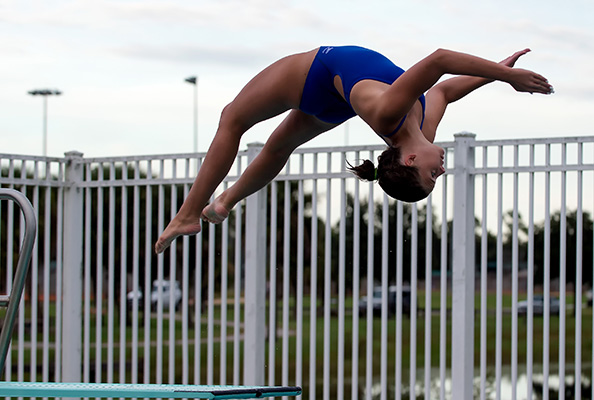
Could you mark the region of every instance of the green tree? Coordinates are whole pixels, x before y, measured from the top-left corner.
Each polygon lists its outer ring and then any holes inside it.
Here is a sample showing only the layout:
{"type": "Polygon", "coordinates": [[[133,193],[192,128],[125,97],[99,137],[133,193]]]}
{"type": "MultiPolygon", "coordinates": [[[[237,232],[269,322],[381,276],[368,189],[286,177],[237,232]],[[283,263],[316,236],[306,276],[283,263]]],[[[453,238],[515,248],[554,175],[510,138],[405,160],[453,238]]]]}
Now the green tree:
{"type": "MultiPolygon", "coordinates": [[[[555,279],[559,277],[561,261],[562,259],[566,262],[565,269],[567,283],[575,283],[577,264],[577,228],[578,216],[577,211],[571,211],[566,213],[566,230],[565,234],[566,248],[564,254],[561,254],[561,213],[558,211],[551,215],[550,222],[549,245],[550,257],[550,275],[551,279],[555,279]]],[[[593,242],[592,229],[593,223],[590,213],[584,211],[582,221],[582,263],[581,267],[583,275],[583,283],[592,287],[593,253],[593,242]]],[[[545,239],[546,235],[545,228],[545,222],[535,226],[535,281],[541,283],[544,281],[544,267],[545,239]]]]}

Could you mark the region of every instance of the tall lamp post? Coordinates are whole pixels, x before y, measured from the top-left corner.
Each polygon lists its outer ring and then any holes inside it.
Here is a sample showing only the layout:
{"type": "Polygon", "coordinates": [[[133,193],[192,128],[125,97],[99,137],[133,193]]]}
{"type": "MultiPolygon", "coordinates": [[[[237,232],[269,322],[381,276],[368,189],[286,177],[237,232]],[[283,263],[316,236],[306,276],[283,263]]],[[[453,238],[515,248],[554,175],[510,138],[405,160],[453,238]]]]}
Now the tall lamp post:
{"type": "Polygon", "coordinates": [[[35,96],[39,95],[43,97],[43,156],[47,156],[47,97],[53,95],[61,95],[62,93],[61,91],[54,89],[35,89],[37,90],[32,90],[27,93],[31,95],[35,96]]]}
{"type": "Polygon", "coordinates": [[[198,76],[192,76],[185,79],[185,81],[193,85],[194,87],[194,152],[197,153],[198,151],[198,97],[197,93],[198,81],[198,76]]]}

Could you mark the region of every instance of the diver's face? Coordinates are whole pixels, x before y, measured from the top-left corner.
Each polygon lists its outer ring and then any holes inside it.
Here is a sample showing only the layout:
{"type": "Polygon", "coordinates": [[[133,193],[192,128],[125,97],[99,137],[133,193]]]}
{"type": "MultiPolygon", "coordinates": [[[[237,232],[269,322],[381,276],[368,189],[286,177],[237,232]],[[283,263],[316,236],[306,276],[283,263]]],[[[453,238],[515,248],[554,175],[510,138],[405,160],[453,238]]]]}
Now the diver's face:
{"type": "Polygon", "coordinates": [[[422,185],[430,191],[432,191],[436,183],[436,179],[444,173],[445,173],[444,160],[445,153],[444,149],[436,145],[430,145],[416,151],[416,153],[412,161],[409,165],[417,167],[420,177],[422,185]]]}

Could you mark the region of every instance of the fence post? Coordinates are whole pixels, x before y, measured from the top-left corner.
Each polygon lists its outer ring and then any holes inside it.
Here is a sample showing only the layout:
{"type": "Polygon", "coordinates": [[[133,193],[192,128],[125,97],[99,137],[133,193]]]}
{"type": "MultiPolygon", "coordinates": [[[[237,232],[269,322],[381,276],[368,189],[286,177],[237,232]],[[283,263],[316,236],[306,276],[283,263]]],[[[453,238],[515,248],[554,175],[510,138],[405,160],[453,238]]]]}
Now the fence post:
{"type": "Polygon", "coordinates": [[[470,133],[455,134],[454,161],[454,196],[452,250],[452,380],[452,399],[473,400],[474,359],[474,293],[475,289],[474,230],[474,177],[471,173],[474,167],[475,135],[470,133]]]}
{"type": "MultiPolygon", "coordinates": [[[[244,385],[263,385],[265,380],[265,345],[266,329],[265,325],[266,275],[266,235],[267,227],[266,202],[267,194],[266,187],[250,196],[246,199],[245,248],[245,303],[244,326],[244,385]]],[[[252,162],[264,146],[260,143],[250,143],[248,147],[248,164],[252,162]]]]}
{"type": "Polygon", "coordinates": [[[81,382],[82,348],[82,308],[83,234],[83,190],[80,185],[83,179],[83,172],[82,153],[74,151],[65,153],[66,163],[65,176],[63,230],[63,264],[62,321],[62,382],[81,382]]]}

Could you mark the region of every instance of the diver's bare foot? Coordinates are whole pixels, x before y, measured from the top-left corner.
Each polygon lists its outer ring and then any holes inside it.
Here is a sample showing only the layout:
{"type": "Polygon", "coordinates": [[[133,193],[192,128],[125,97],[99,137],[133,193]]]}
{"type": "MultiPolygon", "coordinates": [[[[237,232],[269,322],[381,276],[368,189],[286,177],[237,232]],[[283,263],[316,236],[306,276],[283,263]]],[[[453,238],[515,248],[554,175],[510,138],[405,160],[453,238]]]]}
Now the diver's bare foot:
{"type": "Polygon", "coordinates": [[[215,224],[223,222],[228,216],[230,211],[223,203],[220,195],[214,201],[214,202],[206,206],[203,210],[201,216],[202,220],[215,224]]]}
{"type": "Polygon", "coordinates": [[[200,220],[183,221],[179,216],[176,216],[168,225],[159,238],[155,245],[155,251],[157,254],[161,253],[170,246],[173,240],[182,235],[194,235],[200,232],[201,228],[200,220]]]}

